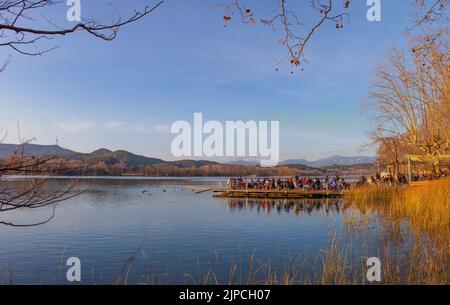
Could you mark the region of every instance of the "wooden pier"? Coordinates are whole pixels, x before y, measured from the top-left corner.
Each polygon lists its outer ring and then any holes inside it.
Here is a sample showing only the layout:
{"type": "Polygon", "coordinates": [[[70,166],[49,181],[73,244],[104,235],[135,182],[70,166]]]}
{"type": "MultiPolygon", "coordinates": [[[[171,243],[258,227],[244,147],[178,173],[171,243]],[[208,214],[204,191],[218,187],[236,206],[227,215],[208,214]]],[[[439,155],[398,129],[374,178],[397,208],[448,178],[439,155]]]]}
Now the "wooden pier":
{"type": "Polygon", "coordinates": [[[313,198],[338,198],[342,196],[343,192],[330,191],[324,190],[312,190],[308,191],[304,190],[255,190],[251,189],[247,190],[220,189],[219,189],[216,189],[212,191],[219,194],[213,195],[216,197],[246,198],[268,198],[281,199],[288,198],[292,199],[313,198]]]}

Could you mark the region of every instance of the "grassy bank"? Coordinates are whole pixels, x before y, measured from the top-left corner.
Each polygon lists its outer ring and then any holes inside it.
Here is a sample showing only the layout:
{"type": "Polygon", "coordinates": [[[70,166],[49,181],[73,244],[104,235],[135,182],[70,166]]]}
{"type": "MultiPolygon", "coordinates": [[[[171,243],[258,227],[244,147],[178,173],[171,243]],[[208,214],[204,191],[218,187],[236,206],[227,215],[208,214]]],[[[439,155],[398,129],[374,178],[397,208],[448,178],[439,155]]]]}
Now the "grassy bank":
{"type": "Polygon", "coordinates": [[[362,211],[381,211],[393,220],[400,221],[404,219],[408,220],[417,231],[435,234],[449,236],[450,224],[450,178],[445,180],[431,181],[420,185],[407,187],[383,185],[377,185],[358,188],[353,189],[346,194],[346,200],[348,205],[355,206],[362,211]]]}
{"type": "Polygon", "coordinates": [[[346,195],[346,207],[355,208],[364,215],[368,212],[374,212],[380,215],[380,225],[390,235],[381,246],[381,256],[384,262],[384,283],[431,284],[449,284],[450,274],[450,179],[432,181],[407,187],[383,185],[368,186],[351,190],[346,195]],[[409,245],[393,254],[392,248],[393,240],[405,239],[402,233],[405,224],[407,224],[413,238],[409,245]]]}

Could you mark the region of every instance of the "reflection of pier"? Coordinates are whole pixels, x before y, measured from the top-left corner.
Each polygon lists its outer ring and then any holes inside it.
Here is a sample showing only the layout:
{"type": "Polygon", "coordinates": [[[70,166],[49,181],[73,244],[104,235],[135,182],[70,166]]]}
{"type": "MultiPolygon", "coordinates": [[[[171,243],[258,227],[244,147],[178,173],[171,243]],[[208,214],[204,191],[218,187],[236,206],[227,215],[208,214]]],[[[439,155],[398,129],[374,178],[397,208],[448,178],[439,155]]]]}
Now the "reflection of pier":
{"type": "Polygon", "coordinates": [[[292,199],[315,198],[338,198],[342,196],[343,192],[332,191],[324,190],[245,190],[223,189],[217,189],[212,191],[219,194],[216,197],[253,198],[264,198],[283,199],[287,198],[292,199]]]}
{"type": "Polygon", "coordinates": [[[229,198],[227,201],[228,208],[232,210],[237,209],[255,209],[259,211],[261,208],[264,212],[268,213],[272,210],[289,212],[292,211],[296,214],[303,213],[310,213],[315,210],[317,211],[322,210],[327,213],[332,212],[340,212],[343,208],[343,203],[341,199],[263,199],[241,198],[229,198]]]}

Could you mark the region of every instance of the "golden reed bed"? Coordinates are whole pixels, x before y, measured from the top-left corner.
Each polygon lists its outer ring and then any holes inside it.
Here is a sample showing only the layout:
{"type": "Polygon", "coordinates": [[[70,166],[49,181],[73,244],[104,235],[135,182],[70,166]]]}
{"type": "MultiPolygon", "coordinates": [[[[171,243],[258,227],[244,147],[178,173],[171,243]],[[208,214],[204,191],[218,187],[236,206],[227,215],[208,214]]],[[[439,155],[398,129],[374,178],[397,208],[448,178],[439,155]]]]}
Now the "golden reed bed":
{"type": "Polygon", "coordinates": [[[369,209],[382,211],[391,217],[399,219],[407,218],[416,229],[429,232],[449,235],[450,225],[450,178],[445,180],[433,181],[413,185],[409,187],[382,185],[369,186],[353,189],[344,195],[347,201],[361,210],[369,209]]]}
{"type": "Polygon", "coordinates": [[[403,250],[403,258],[401,259],[388,251],[393,240],[384,242],[381,255],[384,261],[384,278],[383,283],[394,284],[400,283],[405,284],[450,284],[450,178],[442,180],[420,183],[407,187],[383,185],[369,186],[354,189],[345,194],[346,206],[355,207],[362,212],[369,211],[376,212],[390,220],[394,227],[390,227],[390,231],[395,232],[391,237],[397,235],[399,239],[403,239],[400,229],[405,222],[409,223],[413,236],[413,242],[403,250]]]}

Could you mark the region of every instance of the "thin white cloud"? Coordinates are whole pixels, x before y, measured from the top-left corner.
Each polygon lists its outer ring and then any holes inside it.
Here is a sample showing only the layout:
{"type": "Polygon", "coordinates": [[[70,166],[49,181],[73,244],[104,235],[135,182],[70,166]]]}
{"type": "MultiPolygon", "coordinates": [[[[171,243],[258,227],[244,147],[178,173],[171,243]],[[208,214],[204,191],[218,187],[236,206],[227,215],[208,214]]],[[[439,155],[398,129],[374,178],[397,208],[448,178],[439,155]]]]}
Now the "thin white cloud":
{"type": "Polygon", "coordinates": [[[170,130],[170,126],[168,125],[162,124],[158,124],[160,125],[155,125],[154,127],[156,131],[161,132],[169,132],[170,130]]]}
{"type": "Polygon", "coordinates": [[[117,130],[122,129],[126,129],[128,126],[129,125],[125,122],[121,121],[109,121],[103,124],[103,126],[107,129],[117,130]]]}
{"type": "Polygon", "coordinates": [[[327,140],[331,138],[331,137],[328,133],[322,132],[318,132],[314,130],[310,130],[301,128],[292,128],[284,131],[284,134],[291,136],[294,136],[302,139],[309,140],[327,140]]]}
{"type": "Polygon", "coordinates": [[[114,120],[103,122],[98,122],[88,121],[78,120],[80,121],[72,120],[74,121],[60,122],[56,123],[59,129],[69,132],[83,132],[91,129],[95,127],[101,130],[108,131],[131,133],[166,133],[170,132],[170,126],[165,124],[157,124],[153,125],[142,123],[134,123],[123,121],[118,120],[114,120]]]}
{"type": "Polygon", "coordinates": [[[86,131],[90,129],[95,126],[94,122],[88,121],[69,121],[67,122],[60,122],[56,123],[59,129],[69,132],[82,132],[86,131]]]}
{"type": "Polygon", "coordinates": [[[121,121],[109,121],[101,125],[108,130],[128,132],[149,133],[165,133],[170,131],[170,126],[163,124],[150,125],[143,123],[133,123],[121,121]]]}
{"type": "Polygon", "coordinates": [[[148,125],[143,123],[139,123],[134,126],[135,131],[143,133],[165,133],[170,131],[170,126],[164,124],[148,125]]]}
{"type": "Polygon", "coordinates": [[[134,127],[135,131],[143,133],[149,133],[153,131],[152,128],[148,127],[146,124],[140,123],[138,124],[134,127]]]}

